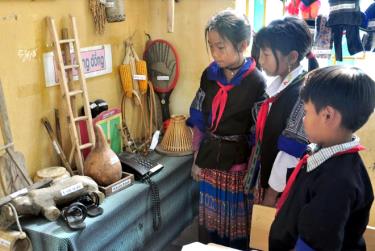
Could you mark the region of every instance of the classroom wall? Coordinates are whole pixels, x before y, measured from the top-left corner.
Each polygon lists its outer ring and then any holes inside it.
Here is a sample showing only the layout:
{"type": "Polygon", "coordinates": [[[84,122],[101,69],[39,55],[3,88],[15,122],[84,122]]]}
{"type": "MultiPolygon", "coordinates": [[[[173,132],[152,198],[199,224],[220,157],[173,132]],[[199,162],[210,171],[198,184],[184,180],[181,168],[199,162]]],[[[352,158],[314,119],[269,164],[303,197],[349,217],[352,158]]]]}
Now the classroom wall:
{"type": "MultiPolygon", "coordinates": [[[[45,87],[43,63],[43,53],[52,51],[52,41],[47,28],[46,19],[47,15],[54,17],[59,28],[68,27],[68,15],[72,14],[77,20],[81,48],[103,44],[112,44],[113,70],[110,74],[87,79],[89,97],[91,101],[101,98],[107,101],[110,107],[119,107],[121,100],[121,91],[118,67],[124,56],[124,40],[135,33],[133,40],[135,49],[140,57],[142,55],[146,39],[144,32],[150,33],[153,39],[162,38],[171,42],[177,49],[181,62],[181,71],[179,80],[175,89],[171,96],[171,114],[187,114],[189,106],[198,87],[201,72],[210,61],[204,41],[204,27],[209,17],[217,11],[229,7],[234,7],[236,0],[180,0],[175,6],[175,26],[174,33],[167,33],[167,0],[125,0],[126,21],[106,24],[104,35],[96,35],[94,27],[92,17],[89,11],[88,0],[1,0],[0,5],[0,28],[2,35],[0,42],[0,78],[3,85],[11,128],[16,149],[25,155],[27,167],[31,175],[41,168],[59,164],[59,159],[52,148],[46,132],[39,120],[44,116],[49,119],[54,127],[54,108],[59,109],[62,128],[64,151],[68,154],[70,149],[66,121],[62,114],[64,107],[61,103],[60,86],[45,87]]],[[[127,121],[131,124],[137,121],[127,121]]]]}

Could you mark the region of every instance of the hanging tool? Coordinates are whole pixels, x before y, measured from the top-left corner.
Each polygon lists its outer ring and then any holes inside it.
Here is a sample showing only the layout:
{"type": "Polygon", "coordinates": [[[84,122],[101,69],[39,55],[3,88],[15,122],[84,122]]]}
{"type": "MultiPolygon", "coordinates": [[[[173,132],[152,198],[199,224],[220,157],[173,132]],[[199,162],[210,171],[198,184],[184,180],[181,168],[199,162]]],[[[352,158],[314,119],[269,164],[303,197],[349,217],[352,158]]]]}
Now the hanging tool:
{"type": "Polygon", "coordinates": [[[0,146],[0,150],[5,150],[6,153],[0,157],[0,181],[1,185],[0,190],[0,196],[2,197],[11,193],[19,190],[25,187],[33,184],[27,172],[24,156],[19,152],[15,151],[9,121],[5,99],[1,81],[0,82],[0,125],[3,138],[4,145],[0,146]]]}

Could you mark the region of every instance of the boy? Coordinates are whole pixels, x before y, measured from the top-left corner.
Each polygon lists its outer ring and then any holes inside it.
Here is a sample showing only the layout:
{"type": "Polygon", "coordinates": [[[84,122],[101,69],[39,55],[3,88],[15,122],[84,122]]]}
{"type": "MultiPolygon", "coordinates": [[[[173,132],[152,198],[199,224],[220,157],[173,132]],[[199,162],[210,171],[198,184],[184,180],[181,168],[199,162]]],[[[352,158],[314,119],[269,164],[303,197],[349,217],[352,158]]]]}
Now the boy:
{"type": "Polygon", "coordinates": [[[311,144],[312,154],[303,158],[293,172],[279,201],[277,215],[271,227],[269,239],[269,250],[330,250],[366,250],[363,234],[369,219],[369,213],[374,197],[370,179],[358,151],[364,149],[359,144],[359,138],[352,134],[364,125],[375,108],[375,82],[357,67],[331,66],[315,70],[308,75],[305,85],[301,92],[301,96],[305,107],[304,127],[311,144]]]}

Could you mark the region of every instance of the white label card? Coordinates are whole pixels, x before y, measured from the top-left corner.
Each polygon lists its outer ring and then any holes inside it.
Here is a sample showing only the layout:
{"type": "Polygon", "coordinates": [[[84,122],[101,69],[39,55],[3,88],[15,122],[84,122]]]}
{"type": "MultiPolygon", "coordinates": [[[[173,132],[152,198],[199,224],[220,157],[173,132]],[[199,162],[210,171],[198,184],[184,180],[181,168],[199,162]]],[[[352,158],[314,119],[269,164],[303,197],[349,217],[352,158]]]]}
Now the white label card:
{"type": "Polygon", "coordinates": [[[110,164],[112,165],[120,161],[118,157],[116,156],[112,157],[110,160],[110,164]]]}
{"type": "Polygon", "coordinates": [[[151,143],[149,148],[150,150],[154,150],[155,149],[157,145],[159,140],[160,132],[159,130],[156,130],[153,135],[151,143]]]}
{"type": "Polygon", "coordinates": [[[136,80],[146,80],[146,76],[144,75],[133,75],[133,79],[136,80]]]}
{"type": "Polygon", "coordinates": [[[68,187],[64,189],[63,189],[60,191],[62,196],[65,196],[72,193],[77,191],[83,189],[83,185],[80,181],[80,183],[78,183],[74,185],[68,187]]]}
{"type": "Polygon", "coordinates": [[[24,195],[28,193],[28,189],[27,188],[23,188],[23,189],[17,191],[9,195],[11,198],[15,198],[21,195],[24,195]]]}
{"type": "Polygon", "coordinates": [[[159,81],[163,81],[171,79],[168,77],[170,76],[157,76],[157,80],[159,81]]]}
{"type": "Polygon", "coordinates": [[[56,152],[60,155],[61,153],[56,141],[54,139],[53,144],[54,147],[56,152]]]}
{"type": "Polygon", "coordinates": [[[131,179],[128,179],[121,182],[122,183],[117,184],[112,187],[112,193],[117,191],[125,187],[131,183],[131,179]]]}

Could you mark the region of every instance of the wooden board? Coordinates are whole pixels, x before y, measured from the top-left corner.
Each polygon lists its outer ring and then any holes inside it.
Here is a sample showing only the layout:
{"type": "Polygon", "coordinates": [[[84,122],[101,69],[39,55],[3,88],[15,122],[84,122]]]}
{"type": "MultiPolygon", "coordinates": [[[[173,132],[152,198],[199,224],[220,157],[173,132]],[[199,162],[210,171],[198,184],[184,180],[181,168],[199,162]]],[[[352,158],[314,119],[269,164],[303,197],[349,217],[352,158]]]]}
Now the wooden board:
{"type": "MultiPolygon", "coordinates": [[[[101,127],[110,147],[114,152],[118,154],[118,153],[122,152],[122,139],[120,130],[122,122],[120,109],[116,108],[112,108],[102,112],[97,117],[93,119],[93,124],[99,124],[101,127]]],[[[83,144],[88,141],[88,137],[87,130],[85,125],[86,121],[80,121],[79,124],[81,136],[81,140],[83,144]]],[[[90,149],[86,149],[82,151],[84,158],[86,158],[90,151],[90,149]]]]}
{"type": "Polygon", "coordinates": [[[270,207],[259,205],[253,205],[252,218],[250,236],[250,248],[267,251],[268,249],[268,239],[270,227],[275,217],[276,209],[270,207]]]}

